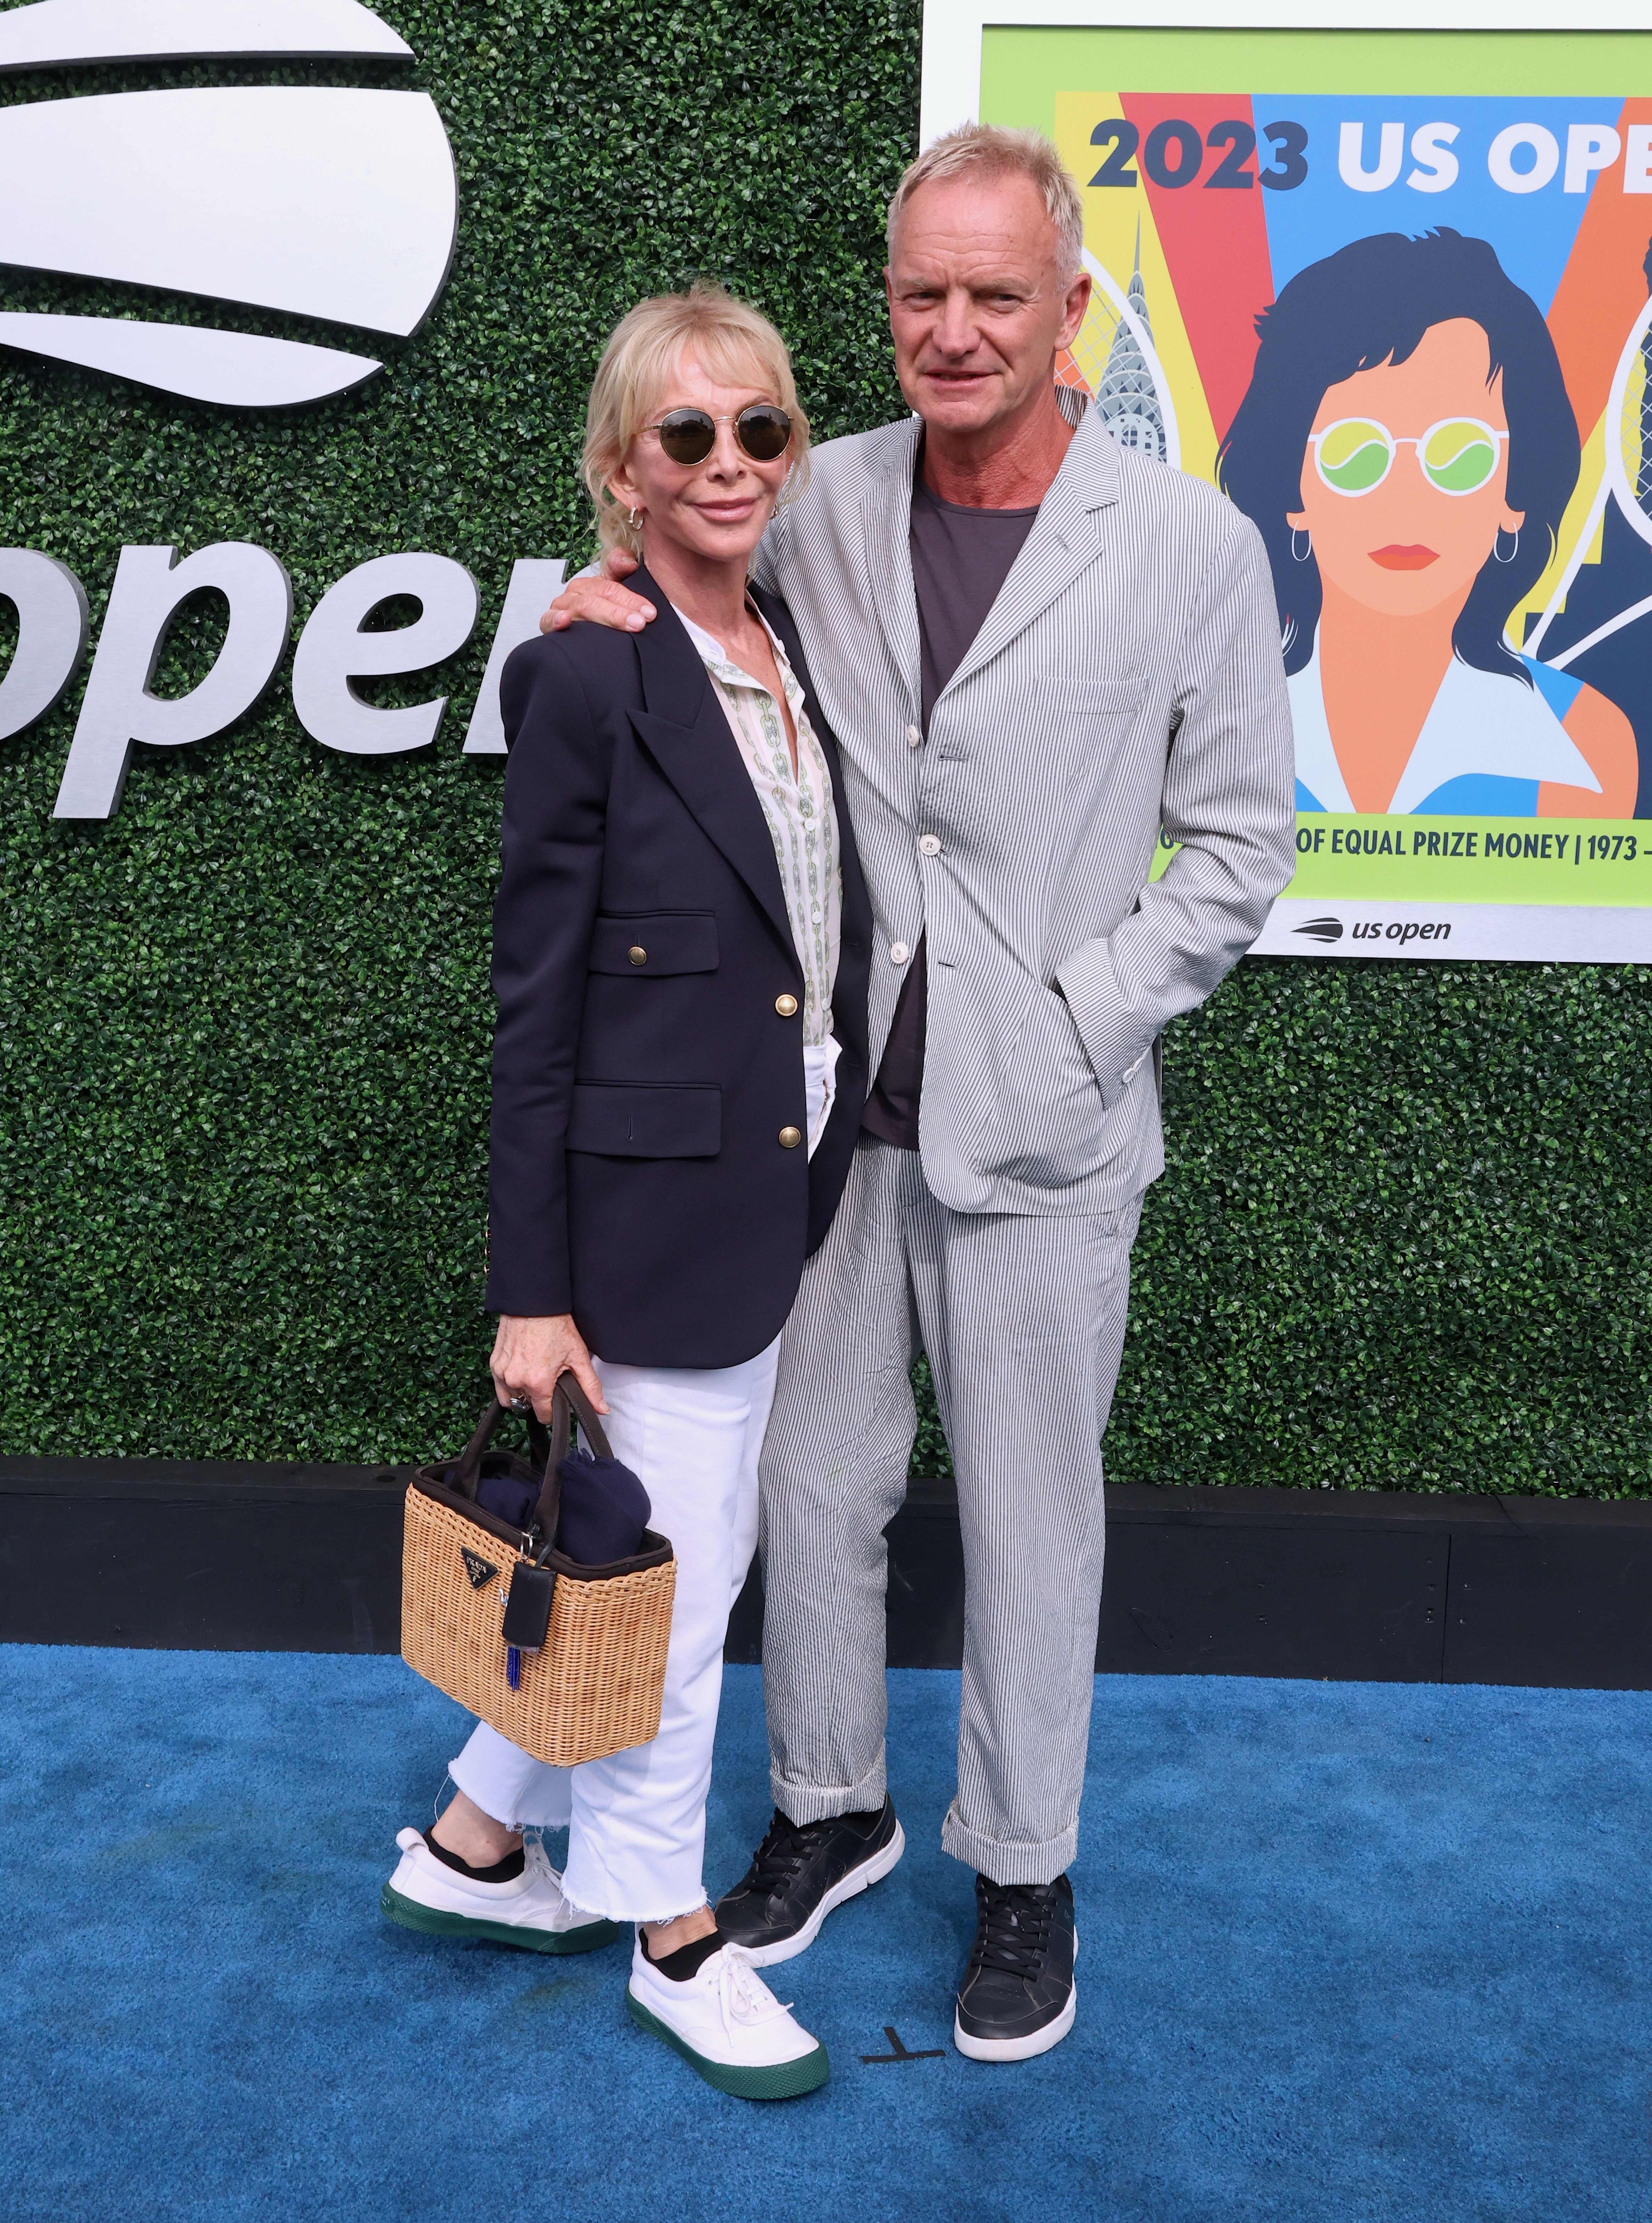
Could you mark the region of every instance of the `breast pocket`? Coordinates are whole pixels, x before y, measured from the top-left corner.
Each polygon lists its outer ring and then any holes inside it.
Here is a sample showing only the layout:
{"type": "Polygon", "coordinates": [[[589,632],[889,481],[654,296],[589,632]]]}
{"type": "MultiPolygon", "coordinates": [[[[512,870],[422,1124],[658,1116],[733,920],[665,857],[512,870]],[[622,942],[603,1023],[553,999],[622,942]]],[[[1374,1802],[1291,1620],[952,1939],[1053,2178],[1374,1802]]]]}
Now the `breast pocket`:
{"type": "Polygon", "coordinates": [[[1076,720],[1089,723],[1126,725],[1133,720],[1144,696],[1144,683],[1139,678],[1088,681],[1054,674],[1044,676],[1039,683],[1046,715],[1058,720],[1076,720]]]}
{"type": "Polygon", "coordinates": [[[599,1156],[634,1158],[706,1158],[717,1156],[721,1147],[721,1089],[717,1086],[580,1082],[574,1086],[566,1143],[568,1150],[599,1156]]]}
{"type": "Polygon", "coordinates": [[[1046,674],[1037,683],[1037,718],[1041,745],[1062,782],[1081,784],[1105,767],[1124,743],[1138,717],[1146,689],[1140,678],[1089,681],[1046,674]]]}
{"type": "Polygon", "coordinates": [[[600,914],[595,923],[588,969],[596,973],[660,977],[716,972],[720,960],[716,916],[709,912],[668,911],[625,915],[600,914]]]}

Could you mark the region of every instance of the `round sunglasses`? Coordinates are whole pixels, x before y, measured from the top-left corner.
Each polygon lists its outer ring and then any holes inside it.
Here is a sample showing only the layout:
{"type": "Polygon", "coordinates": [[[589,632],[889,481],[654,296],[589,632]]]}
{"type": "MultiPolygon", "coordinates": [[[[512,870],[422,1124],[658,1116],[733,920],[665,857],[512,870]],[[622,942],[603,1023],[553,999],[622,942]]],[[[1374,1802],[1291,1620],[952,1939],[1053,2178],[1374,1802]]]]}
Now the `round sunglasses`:
{"type": "Polygon", "coordinates": [[[1329,489],[1347,496],[1359,496],[1381,486],[1393,466],[1398,446],[1413,445],[1423,475],[1437,490],[1452,496],[1465,496],[1482,489],[1496,473],[1501,447],[1510,435],[1471,417],[1441,419],[1416,438],[1396,437],[1380,421],[1365,418],[1341,419],[1309,437],[1319,478],[1329,489]]]}
{"type": "Polygon", "coordinates": [[[657,431],[663,452],[674,463],[689,467],[703,463],[711,454],[716,444],[717,424],[732,422],[738,446],[754,462],[773,462],[785,453],[792,438],[792,420],[787,412],[775,405],[753,403],[734,416],[716,418],[701,408],[688,406],[669,410],[660,420],[642,429],[657,431]]]}

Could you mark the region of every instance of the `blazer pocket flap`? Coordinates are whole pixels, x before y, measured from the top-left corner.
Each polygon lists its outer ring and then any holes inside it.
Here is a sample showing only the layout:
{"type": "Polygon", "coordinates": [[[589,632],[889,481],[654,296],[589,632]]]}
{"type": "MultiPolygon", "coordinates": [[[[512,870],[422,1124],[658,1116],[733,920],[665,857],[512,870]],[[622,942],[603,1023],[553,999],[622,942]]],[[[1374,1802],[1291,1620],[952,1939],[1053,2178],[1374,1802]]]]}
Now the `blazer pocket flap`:
{"type": "Polygon", "coordinates": [[[589,963],[590,971],[603,974],[675,975],[716,971],[719,961],[717,921],[712,913],[669,912],[631,915],[599,915],[595,923],[589,963]]]}
{"type": "Polygon", "coordinates": [[[566,1143],[567,1149],[595,1155],[644,1158],[692,1158],[716,1156],[721,1148],[721,1088],[709,1086],[662,1086],[585,1082],[574,1085],[566,1143]]]}

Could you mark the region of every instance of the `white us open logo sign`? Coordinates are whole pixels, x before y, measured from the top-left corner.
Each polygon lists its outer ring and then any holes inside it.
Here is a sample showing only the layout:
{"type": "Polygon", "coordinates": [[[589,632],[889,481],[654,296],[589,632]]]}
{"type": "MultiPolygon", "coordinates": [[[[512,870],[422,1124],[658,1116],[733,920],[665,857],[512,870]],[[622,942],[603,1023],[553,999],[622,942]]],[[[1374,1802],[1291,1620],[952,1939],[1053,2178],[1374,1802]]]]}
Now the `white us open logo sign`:
{"type": "MultiPolygon", "coordinates": [[[[256,703],[286,658],[293,605],[289,576],[275,554],[249,542],[220,542],[182,559],[167,545],[123,547],[54,808],[57,818],[105,820],[117,810],[135,743],[178,746],[220,734],[256,703]],[[149,688],[168,630],[184,601],[203,589],[216,589],[230,605],[225,634],[210,671],[183,696],[160,697],[149,688]]],[[[315,740],[345,754],[388,756],[434,743],[448,703],[445,696],[399,708],[377,708],[360,696],[354,681],[425,671],[455,655],[470,642],[482,609],[478,583],[461,563],[432,551],[375,557],[355,567],[323,595],[304,626],[292,658],[291,694],[299,721],[315,740]],[[417,620],[392,631],[365,630],[375,612],[405,597],[421,605],[417,620]]],[[[90,613],[83,584],[67,567],[42,551],[0,548],[0,594],[18,610],[19,639],[0,689],[0,741],[37,722],[64,697],[87,646],[90,613]]],[[[505,746],[498,703],[498,680],[511,648],[536,634],[539,614],[561,588],[563,562],[524,558],[514,563],[463,747],[467,754],[503,754],[505,746]]]]}
{"type": "MultiPolygon", "coordinates": [[[[0,263],[294,313],[347,327],[405,338],[417,328],[442,290],[453,252],[458,201],[451,147],[430,97],[409,91],[254,85],[117,92],[28,103],[0,110],[0,263]]],[[[0,14],[0,72],[180,58],[412,60],[407,42],[357,0],[39,0],[0,14]]],[[[321,400],[359,385],[382,367],[373,356],[197,324],[156,323],[107,316],[0,312],[0,344],[137,381],[191,400],[240,407],[289,406],[321,400]]]]}
{"type": "MultiPolygon", "coordinates": [[[[458,205],[451,148],[428,95],[395,90],[250,85],[92,94],[0,109],[0,263],[308,317],[401,338],[413,333],[442,291],[453,253],[458,205]]],[[[57,798],[58,817],[104,819],[117,809],[134,744],[182,746],[218,734],[252,708],[282,664],[291,633],[292,587],[278,556],[253,544],[224,542],[185,557],[166,545],[122,549],[57,798]],[[210,671],[184,696],[158,697],[149,687],[168,628],[185,600],[210,589],[229,601],[228,630],[210,671]]],[[[447,699],[383,710],[362,699],[354,681],[438,664],[468,644],[481,613],[477,582],[452,558],[422,551],[370,558],[334,584],[310,614],[292,659],[293,708],[312,737],[346,754],[395,754],[434,742],[447,699]],[[363,630],[375,610],[404,595],[421,605],[418,620],[391,633],[363,630]]],[[[412,60],[406,41],[358,0],[39,0],[0,14],[0,72],[191,59],[412,60]]],[[[313,403],[356,387],[383,367],[374,356],[199,323],[159,323],[99,313],[0,313],[0,345],[115,375],[193,400],[244,409],[313,403]]],[[[0,594],[16,605],[20,637],[0,689],[0,740],[30,727],[63,698],[88,645],[88,601],[79,579],[42,551],[0,549],[0,594]]],[[[515,564],[465,746],[470,754],[502,752],[496,696],[500,666],[561,583],[561,564],[526,560],[515,564]]]]}

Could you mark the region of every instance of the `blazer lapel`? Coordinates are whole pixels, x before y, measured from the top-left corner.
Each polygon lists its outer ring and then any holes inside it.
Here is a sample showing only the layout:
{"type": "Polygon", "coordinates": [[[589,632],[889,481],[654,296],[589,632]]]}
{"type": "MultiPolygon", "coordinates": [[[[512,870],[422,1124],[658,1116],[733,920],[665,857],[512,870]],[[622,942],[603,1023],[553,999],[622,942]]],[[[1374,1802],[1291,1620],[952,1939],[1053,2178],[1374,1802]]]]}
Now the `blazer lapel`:
{"type": "Polygon", "coordinates": [[[1101,550],[1105,513],[1118,499],[1119,475],[1116,450],[1093,406],[1081,419],[1056,478],[1044,500],[1031,531],[981,629],[943,692],[944,696],[983,668],[1050,607],[1101,550]]]}
{"type": "Polygon", "coordinates": [[[778,636],[803,693],[808,716],[835,772],[835,739],[819,706],[798,631],[786,605],[779,598],[753,586],[750,596],[772,631],[778,636]]]}
{"type": "Polygon", "coordinates": [[[840,751],[835,735],[820,708],[794,621],[785,602],[754,588],[752,595],[766,622],[779,637],[803,692],[805,709],[827,763],[839,834],[840,866],[844,880],[842,929],[844,941],[861,941],[861,923],[870,918],[870,906],[846,798],[840,751]]]}
{"type": "Polygon", "coordinates": [[[913,417],[904,429],[908,436],[894,444],[887,469],[862,499],[863,545],[873,609],[890,648],[898,672],[909,686],[914,715],[919,697],[921,653],[919,624],[910,554],[911,491],[922,425],[913,417]]]}
{"type": "Polygon", "coordinates": [[[772,841],[743,758],[698,654],[669,602],[645,569],[635,574],[634,588],[654,601],[659,614],[634,639],[641,671],[645,709],[629,713],[634,731],[692,816],[747,887],[796,966],[796,952],[772,841]]]}

